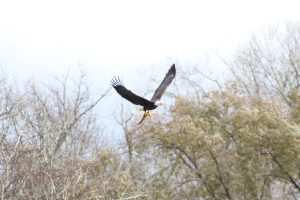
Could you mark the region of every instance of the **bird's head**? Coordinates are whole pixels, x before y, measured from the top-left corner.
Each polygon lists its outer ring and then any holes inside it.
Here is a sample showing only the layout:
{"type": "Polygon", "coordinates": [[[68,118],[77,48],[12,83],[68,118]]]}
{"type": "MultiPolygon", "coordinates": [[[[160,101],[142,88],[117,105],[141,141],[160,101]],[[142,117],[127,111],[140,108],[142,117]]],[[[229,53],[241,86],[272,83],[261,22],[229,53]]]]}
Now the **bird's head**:
{"type": "Polygon", "coordinates": [[[164,104],[159,100],[155,102],[155,106],[160,106],[164,104]]]}

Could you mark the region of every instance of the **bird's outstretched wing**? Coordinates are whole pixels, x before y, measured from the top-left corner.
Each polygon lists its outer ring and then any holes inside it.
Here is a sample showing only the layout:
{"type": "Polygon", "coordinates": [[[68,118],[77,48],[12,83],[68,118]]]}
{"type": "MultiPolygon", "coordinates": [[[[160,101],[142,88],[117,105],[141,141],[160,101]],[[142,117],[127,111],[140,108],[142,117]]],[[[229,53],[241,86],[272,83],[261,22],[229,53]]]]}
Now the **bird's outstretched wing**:
{"type": "Polygon", "coordinates": [[[135,94],[129,90],[125,88],[125,87],[122,82],[121,82],[119,78],[114,77],[111,81],[111,84],[118,93],[118,94],[132,103],[138,105],[145,106],[152,103],[146,99],[135,94]]]}
{"type": "Polygon", "coordinates": [[[176,74],[175,64],[173,64],[170,68],[165,77],[159,86],[156,90],[151,100],[153,102],[157,101],[158,99],[159,101],[165,91],[166,89],[170,84],[174,78],[176,74]]]}

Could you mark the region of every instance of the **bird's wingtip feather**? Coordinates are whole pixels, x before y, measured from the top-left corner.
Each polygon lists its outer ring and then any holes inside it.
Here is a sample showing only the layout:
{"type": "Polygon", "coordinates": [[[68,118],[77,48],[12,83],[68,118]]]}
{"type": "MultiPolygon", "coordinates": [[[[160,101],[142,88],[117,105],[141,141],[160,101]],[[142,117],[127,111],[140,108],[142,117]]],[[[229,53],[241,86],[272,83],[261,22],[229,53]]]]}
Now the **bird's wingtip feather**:
{"type": "Polygon", "coordinates": [[[174,62],[170,68],[170,72],[174,73],[175,75],[176,71],[175,64],[174,62]]]}
{"type": "Polygon", "coordinates": [[[121,85],[123,85],[123,83],[120,79],[119,77],[114,76],[111,80],[111,84],[113,87],[121,85]]]}

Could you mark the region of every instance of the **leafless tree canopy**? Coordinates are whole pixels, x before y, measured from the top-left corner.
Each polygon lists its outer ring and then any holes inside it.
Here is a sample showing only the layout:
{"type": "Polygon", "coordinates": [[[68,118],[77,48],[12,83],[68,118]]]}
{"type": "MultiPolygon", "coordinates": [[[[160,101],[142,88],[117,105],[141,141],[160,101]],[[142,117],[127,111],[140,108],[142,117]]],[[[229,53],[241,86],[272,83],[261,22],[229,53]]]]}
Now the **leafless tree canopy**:
{"type": "Polygon", "coordinates": [[[282,98],[289,106],[290,102],[288,96],[292,89],[298,89],[300,86],[300,78],[299,74],[300,70],[300,24],[293,24],[289,23],[284,26],[274,27],[261,31],[261,33],[253,36],[248,44],[239,49],[232,63],[230,63],[232,71],[237,79],[241,80],[242,87],[247,94],[266,95],[282,98]]]}
{"type": "Polygon", "coordinates": [[[101,133],[96,121],[96,116],[93,109],[106,95],[108,91],[99,94],[98,99],[92,99],[83,74],[76,83],[72,82],[68,77],[56,80],[56,86],[42,86],[32,83],[28,83],[23,91],[18,89],[4,77],[1,81],[1,90],[0,94],[1,102],[1,134],[0,139],[1,152],[0,156],[1,170],[0,178],[1,192],[1,199],[86,199],[90,198],[107,199],[114,196],[140,195],[126,188],[128,177],[127,169],[115,150],[101,146],[101,133]]]}

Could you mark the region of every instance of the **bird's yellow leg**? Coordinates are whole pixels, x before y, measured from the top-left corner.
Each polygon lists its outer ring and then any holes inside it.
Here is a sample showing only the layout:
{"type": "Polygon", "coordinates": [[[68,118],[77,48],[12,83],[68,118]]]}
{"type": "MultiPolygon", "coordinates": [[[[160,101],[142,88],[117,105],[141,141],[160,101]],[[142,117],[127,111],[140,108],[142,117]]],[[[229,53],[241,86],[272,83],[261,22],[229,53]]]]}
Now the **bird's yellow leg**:
{"type": "Polygon", "coordinates": [[[151,117],[150,113],[151,112],[147,111],[144,113],[145,117],[151,117]]]}
{"type": "Polygon", "coordinates": [[[141,124],[144,120],[146,117],[150,117],[151,116],[149,111],[146,111],[143,116],[139,123],[137,125],[141,124]]]}

